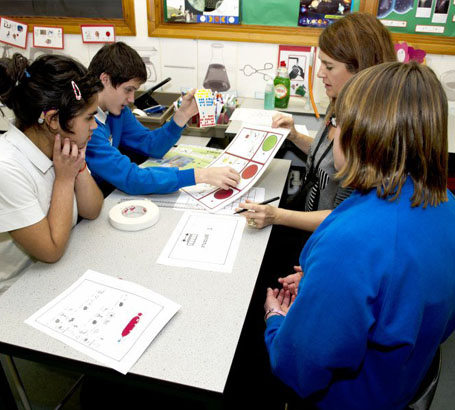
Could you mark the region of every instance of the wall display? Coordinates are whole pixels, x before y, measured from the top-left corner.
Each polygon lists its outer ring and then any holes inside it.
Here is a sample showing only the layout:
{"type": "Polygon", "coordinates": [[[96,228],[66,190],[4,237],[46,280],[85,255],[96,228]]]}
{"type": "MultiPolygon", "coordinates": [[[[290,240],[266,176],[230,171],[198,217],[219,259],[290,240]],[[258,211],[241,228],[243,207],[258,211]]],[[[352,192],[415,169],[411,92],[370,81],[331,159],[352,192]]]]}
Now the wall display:
{"type": "Polygon", "coordinates": [[[392,32],[403,33],[421,33],[439,36],[455,36],[455,26],[453,22],[455,18],[455,4],[449,0],[420,0],[416,1],[410,0],[380,0],[378,5],[377,16],[392,32]]]}
{"type": "Polygon", "coordinates": [[[28,25],[21,22],[16,21],[0,17],[0,41],[17,47],[26,49],[28,28],[28,25]]]}
{"type": "Polygon", "coordinates": [[[82,40],[85,43],[115,43],[115,30],[114,26],[106,25],[81,25],[80,28],[81,28],[82,40]]]}
{"type": "Polygon", "coordinates": [[[53,27],[35,26],[33,32],[33,46],[41,48],[62,49],[64,48],[64,31],[62,27],[53,27]]]}
{"type": "Polygon", "coordinates": [[[31,31],[34,26],[56,26],[63,27],[65,34],[80,34],[80,24],[90,24],[94,25],[105,24],[115,25],[116,29],[116,35],[136,35],[136,30],[134,4],[134,0],[77,0],[20,0],[16,1],[8,0],[0,0],[0,12],[2,16],[20,20],[24,23],[29,25],[31,31]]]}
{"type": "Polygon", "coordinates": [[[323,0],[319,1],[305,0],[300,0],[300,4],[298,25],[302,26],[317,27],[323,28],[327,26],[336,19],[340,18],[352,11],[353,5],[351,0],[323,0]]]}
{"type": "Polygon", "coordinates": [[[166,11],[165,15],[168,22],[196,23],[233,24],[239,24],[239,0],[167,0],[166,5],[166,11]]]}
{"type": "Polygon", "coordinates": [[[284,46],[280,45],[279,49],[278,66],[281,61],[285,61],[291,83],[291,96],[304,96],[308,93],[309,87],[308,77],[311,54],[311,47],[295,46],[284,46]]]}

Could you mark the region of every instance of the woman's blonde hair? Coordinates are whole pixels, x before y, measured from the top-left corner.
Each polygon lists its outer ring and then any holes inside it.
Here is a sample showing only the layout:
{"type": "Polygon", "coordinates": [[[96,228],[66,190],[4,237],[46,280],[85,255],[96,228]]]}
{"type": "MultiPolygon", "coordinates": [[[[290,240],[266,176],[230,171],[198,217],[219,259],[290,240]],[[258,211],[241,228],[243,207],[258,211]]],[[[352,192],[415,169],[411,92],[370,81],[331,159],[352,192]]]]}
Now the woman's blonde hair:
{"type": "Polygon", "coordinates": [[[398,197],[409,174],[414,184],[414,192],[411,199],[412,206],[429,205],[435,206],[447,200],[448,146],[447,124],[448,118],[448,106],[446,94],[433,71],[428,67],[412,62],[408,64],[400,63],[385,63],[363,70],[349,80],[337,98],[335,109],[337,121],[341,129],[340,146],[347,160],[336,176],[343,178],[342,185],[351,187],[364,192],[376,187],[379,197],[393,200],[398,197]]]}

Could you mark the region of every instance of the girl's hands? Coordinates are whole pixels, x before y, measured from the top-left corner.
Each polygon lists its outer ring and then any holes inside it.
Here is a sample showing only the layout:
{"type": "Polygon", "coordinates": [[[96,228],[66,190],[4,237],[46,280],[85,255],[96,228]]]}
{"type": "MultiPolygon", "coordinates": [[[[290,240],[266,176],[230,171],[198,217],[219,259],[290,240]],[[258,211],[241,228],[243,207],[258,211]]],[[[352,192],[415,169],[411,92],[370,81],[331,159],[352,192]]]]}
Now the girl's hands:
{"type": "Polygon", "coordinates": [[[60,134],[56,134],[54,142],[53,153],[53,158],[52,158],[54,166],[56,179],[74,181],[80,170],[84,166],[85,160],[85,151],[86,147],[79,149],[76,143],[70,141],[69,138],[65,138],[62,143],[60,134]]]}

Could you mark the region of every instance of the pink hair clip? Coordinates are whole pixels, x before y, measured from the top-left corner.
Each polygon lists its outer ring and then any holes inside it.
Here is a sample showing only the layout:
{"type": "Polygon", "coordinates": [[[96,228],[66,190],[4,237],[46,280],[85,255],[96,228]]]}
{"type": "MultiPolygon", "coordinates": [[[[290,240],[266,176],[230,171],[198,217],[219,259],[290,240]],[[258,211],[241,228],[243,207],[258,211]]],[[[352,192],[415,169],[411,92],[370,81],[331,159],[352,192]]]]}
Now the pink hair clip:
{"type": "Polygon", "coordinates": [[[71,81],[71,83],[75,96],[76,100],[81,100],[82,96],[80,91],[75,81],[71,81]]]}

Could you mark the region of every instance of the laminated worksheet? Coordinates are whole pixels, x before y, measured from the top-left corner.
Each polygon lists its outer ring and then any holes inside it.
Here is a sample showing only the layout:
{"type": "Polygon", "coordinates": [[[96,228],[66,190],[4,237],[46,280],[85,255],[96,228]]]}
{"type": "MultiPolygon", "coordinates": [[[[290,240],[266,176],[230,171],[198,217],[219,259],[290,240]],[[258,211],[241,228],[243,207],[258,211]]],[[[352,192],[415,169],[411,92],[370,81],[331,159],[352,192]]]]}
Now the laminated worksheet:
{"type": "Polygon", "coordinates": [[[231,272],[236,258],[245,224],[246,218],[203,213],[185,212],[176,227],[156,262],[165,265],[184,267],[221,272],[231,272]]]}
{"type": "Polygon", "coordinates": [[[181,191],[185,192],[205,208],[212,212],[216,212],[247,193],[255,184],[270,164],[279,148],[285,140],[289,132],[289,129],[265,127],[261,126],[244,124],[241,129],[223,153],[211,163],[208,167],[218,167],[229,166],[238,171],[241,177],[239,184],[235,187],[226,190],[205,184],[199,184],[194,187],[182,188],[181,191]]]}
{"type": "Polygon", "coordinates": [[[126,374],[161,330],[180,308],[178,304],[140,285],[89,270],[70,287],[30,317],[24,322],[100,362],[122,373],[126,374]]]}

